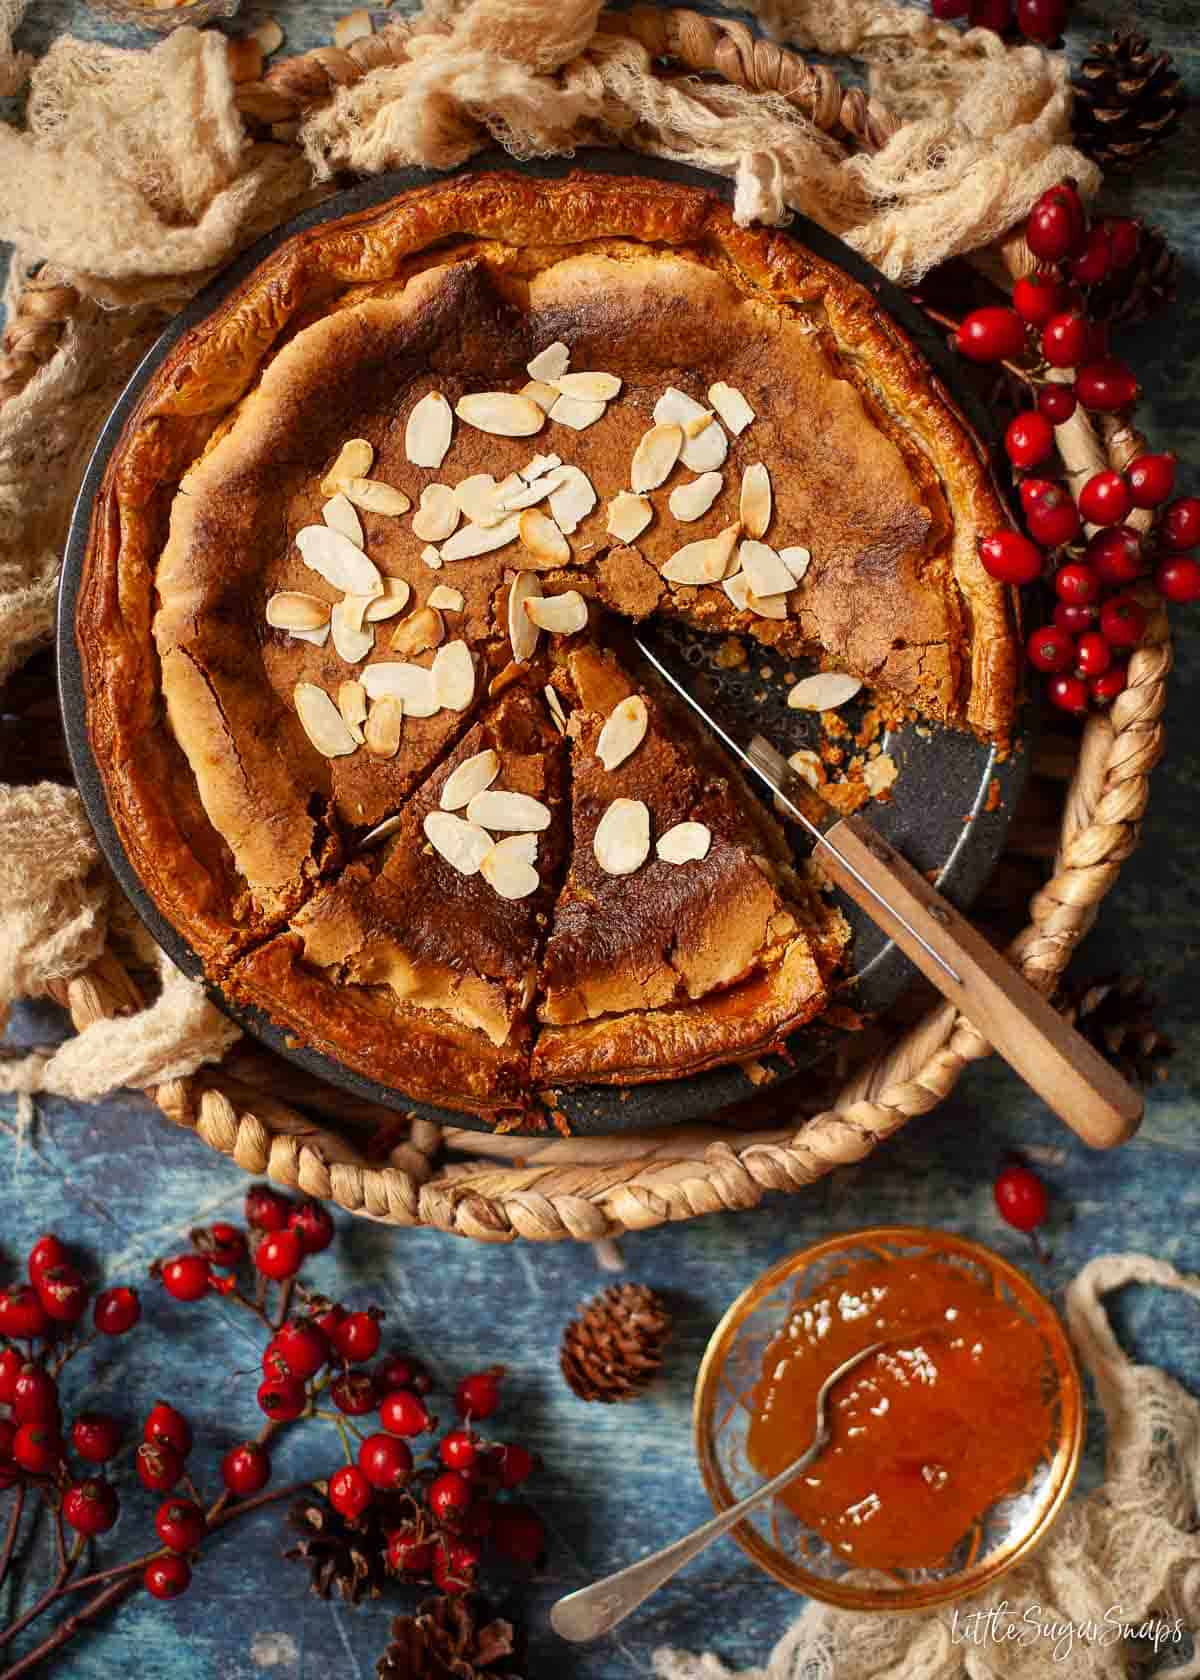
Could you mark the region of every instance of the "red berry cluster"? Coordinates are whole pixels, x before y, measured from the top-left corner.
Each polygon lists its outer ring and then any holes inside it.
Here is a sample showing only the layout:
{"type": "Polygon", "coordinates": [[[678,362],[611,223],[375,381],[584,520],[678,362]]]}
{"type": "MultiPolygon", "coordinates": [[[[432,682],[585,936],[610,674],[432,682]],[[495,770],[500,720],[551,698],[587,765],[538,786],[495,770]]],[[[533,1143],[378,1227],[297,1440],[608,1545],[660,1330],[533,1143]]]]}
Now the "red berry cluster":
{"type": "Polygon", "coordinates": [[[1002,35],[1016,33],[1028,40],[1046,46],[1053,46],[1060,41],[1067,18],[1067,0],[1010,0],[931,0],[931,15],[942,21],[965,19],[971,28],[985,28],[1002,35]]]}
{"type": "Polygon", "coordinates": [[[1173,499],[1176,459],[1169,453],[1140,455],[1122,472],[1107,469],[1093,474],[1073,497],[1056,456],[1055,428],[1069,421],[1078,407],[1103,415],[1131,410],[1140,392],[1131,369],[1111,354],[1104,327],[1087,316],[1088,289],[1137,258],[1141,226],[1130,219],[1090,223],[1073,183],[1063,182],[1044,193],[1029,213],[1025,239],[1041,266],[1015,284],[1011,306],[984,307],[969,313],[956,330],[955,347],[975,363],[1012,365],[1035,392],[1035,402],[1010,422],[1004,444],[1018,482],[1027,536],[1007,529],[981,540],[980,557],[991,576],[1012,585],[1028,585],[1042,576],[1049,554],[1057,603],[1051,621],[1033,630],[1026,652],[1034,667],[1050,676],[1048,695],[1058,707],[1076,714],[1110,703],[1127,686],[1127,657],[1145,632],[1147,614],[1130,587],[1150,573],[1161,595],[1174,603],[1200,599],[1200,564],[1187,552],[1200,545],[1200,498],[1173,499]]]}

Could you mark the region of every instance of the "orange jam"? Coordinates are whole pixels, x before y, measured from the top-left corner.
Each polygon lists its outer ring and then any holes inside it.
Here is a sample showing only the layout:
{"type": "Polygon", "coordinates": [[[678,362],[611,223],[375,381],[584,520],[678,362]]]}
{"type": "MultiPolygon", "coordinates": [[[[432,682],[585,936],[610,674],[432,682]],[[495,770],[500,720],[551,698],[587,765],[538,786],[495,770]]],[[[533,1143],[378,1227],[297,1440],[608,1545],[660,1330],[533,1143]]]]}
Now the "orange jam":
{"type": "Polygon", "coordinates": [[[831,1446],[780,1495],[795,1515],[855,1565],[885,1569],[933,1567],[944,1561],[994,1501],[1026,1483],[1051,1436],[1051,1417],[1043,1390],[1044,1344],[1037,1328],[975,1276],[931,1255],[905,1260],[861,1261],[800,1302],[765,1352],[748,1439],[749,1460],[764,1477],[776,1474],[801,1453],[814,1432],[816,1394],[827,1375],[853,1353],[883,1338],[892,1344],[839,1382],[830,1395],[831,1446]]]}

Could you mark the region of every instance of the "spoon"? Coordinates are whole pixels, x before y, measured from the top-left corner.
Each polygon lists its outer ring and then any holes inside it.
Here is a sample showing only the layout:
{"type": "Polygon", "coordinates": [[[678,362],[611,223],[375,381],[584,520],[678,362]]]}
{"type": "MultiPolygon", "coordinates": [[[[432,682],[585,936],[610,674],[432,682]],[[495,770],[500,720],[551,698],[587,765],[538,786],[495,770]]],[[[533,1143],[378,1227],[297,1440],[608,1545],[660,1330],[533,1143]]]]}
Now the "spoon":
{"type": "Polygon", "coordinates": [[[865,1347],[844,1361],[826,1377],[816,1396],[816,1432],[810,1444],[790,1465],[746,1497],[671,1544],[625,1568],[558,1600],[550,1612],[550,1624],[562,1638],[578,1644],[596,1639],[620,1623],[704,1548],[737,1524],[750,1511],[782,1491],[803,1470],[816,1460],[829,1444],[831,1432],[827,1404],[830,1391],[837,1382],[890,1343],[882,1340],[865,1347]]]}

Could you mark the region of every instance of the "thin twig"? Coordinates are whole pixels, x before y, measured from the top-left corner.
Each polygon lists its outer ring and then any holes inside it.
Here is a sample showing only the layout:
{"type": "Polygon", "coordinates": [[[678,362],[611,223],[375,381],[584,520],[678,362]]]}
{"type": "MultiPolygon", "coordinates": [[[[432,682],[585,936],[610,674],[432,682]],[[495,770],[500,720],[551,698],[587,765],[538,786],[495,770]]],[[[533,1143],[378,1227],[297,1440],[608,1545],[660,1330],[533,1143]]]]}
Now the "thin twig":
{"type": "MultiPolygon", "coordinates": [[[[941,312],[920,298],[918,294],[912,294],[912,301],[933,321],[957,333],[961,322],[941,312]]],[[[1042,382],[1029,371],[1006,359],[1001,359],[998,363],[990,364],[1000,366],[1027,386],[1036,387],[1042,382]]]]}
{"type": "Polygon", "coordinates": [[[127,1575],[108,1586],[80,1610],[68,1618],[41,1644],[0,1674],[0,1680],[16,1680],[30,1672],[46,1657],[66,1644],[80,1628],[101,1615],[109,1606],[118,1602],[139,1584],[139,1576],[127,1575]]]}
{"type": "Polygon", "coordinates": [[[287,1319],[294,1286],[294,1279],[290,1278],[283,1282],[280,1289],[278,1304],[278,1314],[273,1326],[274,1330],[279,1330],[287,1319]]]}
{"type": "Polygon", "coordinates": [[[18,1483],[16,1491],[3,1549],[0,1553],[0,1586],[6,1579],[23,1512],[26,1491],[24,1485],[18,1483]]]}

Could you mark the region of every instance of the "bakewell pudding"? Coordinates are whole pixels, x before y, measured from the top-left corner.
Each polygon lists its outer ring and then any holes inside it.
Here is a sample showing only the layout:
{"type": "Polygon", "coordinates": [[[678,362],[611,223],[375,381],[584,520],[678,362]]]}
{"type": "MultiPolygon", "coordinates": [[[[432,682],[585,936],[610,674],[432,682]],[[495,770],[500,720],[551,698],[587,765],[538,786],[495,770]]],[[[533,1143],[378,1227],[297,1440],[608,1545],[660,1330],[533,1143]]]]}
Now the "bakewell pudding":
{"type": "Polygon", "coordinates": [[[998,741],[1012,725],[1017,662],[1010,599],[977,560],[977,537],[1005,523],[981,450],[919,354],[863,287],[783,233],[738,228],[721,200],[697,188],[579,173],[555,182],[493,172],[455,177],[291,237],[171,350],[125,426],[95,502],[76,619],[91,742],[119,838],[148,892],[229,998],[257,1006],[298,1040],[408,1097],[512,1124],[558,1086],[667,1080],[766,1051],[825,1009],[848,935],[841,913],[808,882],[767,810],[631,656],[629,623],[656,617],[746,638],[854,675],[894,707],[998,741]]]}

